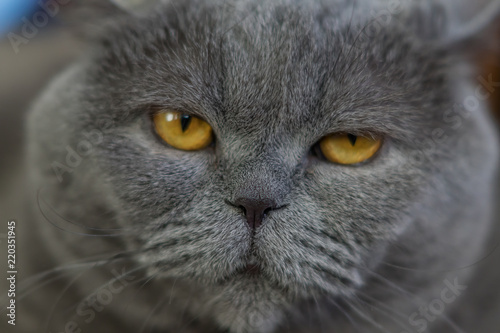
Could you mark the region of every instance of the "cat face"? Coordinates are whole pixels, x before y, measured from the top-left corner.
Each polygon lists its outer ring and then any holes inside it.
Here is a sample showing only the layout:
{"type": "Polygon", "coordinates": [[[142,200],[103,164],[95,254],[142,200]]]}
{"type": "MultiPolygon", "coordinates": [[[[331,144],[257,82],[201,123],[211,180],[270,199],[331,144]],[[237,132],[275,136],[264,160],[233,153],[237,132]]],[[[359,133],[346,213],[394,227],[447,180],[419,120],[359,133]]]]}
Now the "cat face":
{"type": "Polygon", "coordinates": [[[457,201],[470,199],[464,189],[478,181],[472,174],[491,169],[492,163],[474,163],[474,156],[484,156],[491,146],[479,144],[492,134],[482,129],[477,114],[464,117],[460,126],[450,120],[456,103],[460,101],[448,71],[454,63],[449,53],[422,38],[396,18],[373,27],[363,4],[354,7],[339,3],[275,4],[238,3],[233,9],[220,3],[183,1],[158,7],[157,13],[114,22],[91,55],[71,70],[60,87],[59,107],[32,115],[38,132],[50,132],[60,143],[52,142],[42,150],[54,160],[65,153],[64,145],[76,145],[82,138],[79,133],[100,131],[102,140],[75,171],[66,175],[61,191],[84,194],[81,188],[90,188],[89,210],[104,206],[113,218],[100,221],[100,225],[117,225],[127,232],[123,238],[126,247],[140,252],[138,258],[156,278],[177,279],[213,292],[217,309],[249,308],[266,303],[275,308],[315,296],[347,297],[365,284],[368,269],[376,267],[384,257],[388,247],[409,229],[425,220],[426,229],[418,231],[421,238],[436,231],[427,223],[431,214],[437,227],[442,221],[439,212],[456,209],[457,201]],[[172,110],[205,120],[213,130],[213,142],[203,149],[187,151],[174,148],[159,137],[152,120],[159,110],[172,110]],[[374,156],[359,164],[344,165],[327,160],[318,150],[318,143],[327,136],[338,133],[380,138],[382,145],[374,156]],[[258,226],[249,224],[241,198],[258,202],[271,202],[258,226]],[[50,125],[41,116],[53,119],[50,125]],[[452,199],[458,190],[460,199],[452,199]],[[259,302],[250,301],[252,294],[259,302]]]}

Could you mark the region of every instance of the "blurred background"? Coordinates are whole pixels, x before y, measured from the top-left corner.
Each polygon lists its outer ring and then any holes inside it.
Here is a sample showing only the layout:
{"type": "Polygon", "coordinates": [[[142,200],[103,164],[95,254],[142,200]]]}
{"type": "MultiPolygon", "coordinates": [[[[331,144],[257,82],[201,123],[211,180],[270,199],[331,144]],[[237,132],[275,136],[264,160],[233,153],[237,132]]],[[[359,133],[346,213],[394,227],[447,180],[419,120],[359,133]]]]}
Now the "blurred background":
{"type": "Polygon", "coordinates": [[[78,56],[82,49],[82,45],[78,43],[69,33],[64,31],[55,14],[53,18],[47,15],[34,17],[38,13],[45,13],[34,0],[0,0],[0,157],[0,171],[2,176],[0,180],[6,181],[10,178],[6,170],[14,168],[19,162],[24,141],[23,120],[27,110],[42,88],[59,72],[78,56]],[[34,26],[26,25],[27,21],[34,26]]]}

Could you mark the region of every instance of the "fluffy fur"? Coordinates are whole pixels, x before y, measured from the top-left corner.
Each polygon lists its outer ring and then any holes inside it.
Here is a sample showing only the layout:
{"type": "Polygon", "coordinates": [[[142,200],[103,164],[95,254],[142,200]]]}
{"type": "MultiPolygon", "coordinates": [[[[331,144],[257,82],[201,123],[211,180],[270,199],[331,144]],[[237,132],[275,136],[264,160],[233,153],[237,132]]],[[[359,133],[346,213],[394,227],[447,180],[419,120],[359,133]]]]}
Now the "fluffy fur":
{"type": "Polygon", "coordinates": [[[92,49],[54,82],[31,111],[28,126],[31,192],[37,193],[29,221],[39,238],[29,250],[48,260],[31,265],[32,271],[65,266],[73,260],[99,258],[100,262],[65,278],[67,283],[28,294],[18,322],[39,333],[42,325],[56,333],[72,322],[82,331],[161,332],[424,332],[441,325],[439,332],[462,332],[481,317],[467,321],[451,317],[452,310],[462,306],[458,300],[434,320],[416,323],[411,314],[440,297],[446,281],[466,284],[475,269],[461,269],[481,259],[492,219],[493,188],[498,148],[496,135],[483,103],[467,109],[467,97],[476,95],[476,87],[469,78],[462,44],[467,36],[456,37],[447,7],[438,2],[404,1],[390,16],[387,1],[355,1],[205,1],[189,0],[158,4],[154,9],[137,15],[123,11],[99,25],[102,32],[93,36],[92,49]],[[153,133],[151,115],[157,107],[187,111],[206,119],[215,130],[216,143],[203,151],[183,153],[166,145],[153,133]],[[372,161],[356,166],[335,165],[314,154],[314,146],[323,136],[337,132],[383,136],[384,147],[372,161]],[[242,195],[273,198],[283,208],[270,212],[254,234],[240,211],[229,204],[242,195]],[[119,293],[92,318],[82,300],[117,277],[112,267],[133,277],[126,291],[119,293]],[[53,295],[59,295],[54,307],[41,304],[51,304],[53,295]]]}

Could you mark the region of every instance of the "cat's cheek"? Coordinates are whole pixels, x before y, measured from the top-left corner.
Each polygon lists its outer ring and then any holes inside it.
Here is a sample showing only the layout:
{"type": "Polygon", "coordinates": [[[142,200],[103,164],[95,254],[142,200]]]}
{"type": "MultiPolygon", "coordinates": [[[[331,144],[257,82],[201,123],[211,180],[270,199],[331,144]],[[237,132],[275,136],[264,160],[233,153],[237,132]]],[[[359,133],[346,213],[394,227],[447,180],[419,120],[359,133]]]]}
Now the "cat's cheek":
{"type": "Polygon", "coordinates": [[[409,213],[412,208],[410,203],[416,201],[421,194],[418,185],[426,182],[420,171],[415,171],[408,159],[405,151],[396,146],[386,146],[376,160],[359,167],[348,167],[333,165],[325,163],[317,164],[311,171],[306,174],[302,191],[308,194],[320,207],[325,213],[323,220],[328,222],[333,229],[339,223],[352,231],[358,242],[366,248],[377,246],[397,237],[397,235],[401,234],[412,221],[409,213]],[[366,237],[358,238],[362,235],[370,235],[370,240],[366,237]]]}
{"type": "Polygon", "coordinates": [[[107,176],[109,185],[121,203],[122,210],[127,213],[128,218],[141,224],[148,218],[156,218],[174,209],[179,209],[186,206],[197,194],[210,184],[209,164],[206,159],[201,158],[195,159],[187,157],[169,158],[164,154],[153,155],[129,143],[118,146],[114,143],[101,152],[100,167],[107,176]]]}

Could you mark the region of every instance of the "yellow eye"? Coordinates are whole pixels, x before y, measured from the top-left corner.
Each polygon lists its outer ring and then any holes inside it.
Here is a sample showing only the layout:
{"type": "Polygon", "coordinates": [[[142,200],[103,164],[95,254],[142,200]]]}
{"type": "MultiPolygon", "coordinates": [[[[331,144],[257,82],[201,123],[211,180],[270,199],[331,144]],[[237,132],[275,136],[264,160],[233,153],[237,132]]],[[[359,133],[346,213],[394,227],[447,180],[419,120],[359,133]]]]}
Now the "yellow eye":
{"type": "Polygon", "coordinates": [[[203,149],[212,143],[213,139],[213,131],[210,125],[200,118],[179,112],[170,111],[154,114],[153,119],[157,133],[165,142],[175,148],[182,150],[190,151],[203,149]]]}
{"type": "Polygon", "coordinates": [[[340,164],[349,165],[360,163],[369,159],[380,149],[382,140],[353,135],[351,134],[334,134],[323,138],[320,142],[320,148],[323,154],[329,161],[340,164]]]}

